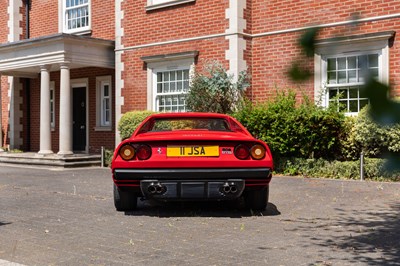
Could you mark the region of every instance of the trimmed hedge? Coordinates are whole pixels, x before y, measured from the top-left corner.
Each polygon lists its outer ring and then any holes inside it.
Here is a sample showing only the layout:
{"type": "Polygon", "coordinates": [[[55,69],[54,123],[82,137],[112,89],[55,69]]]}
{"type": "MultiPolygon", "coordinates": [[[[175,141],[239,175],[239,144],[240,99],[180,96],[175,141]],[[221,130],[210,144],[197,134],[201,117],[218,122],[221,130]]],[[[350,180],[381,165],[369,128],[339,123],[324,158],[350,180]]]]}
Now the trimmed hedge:
{"type": "Polygon", "coordinates": [[[155,114],[155,112],[149,111],[132,111],[124,114],[121,118],[118,125],[118,129],[120,132],[121,139],[124,139],[128,138],[132,135],[135,130],[144,119],[153,114],[155,114]]]}
{"type": "MultiPolygon", "coordinates": [[[[276,173],[287,175],[298,175],[310,177],[324,177],[338,179],[360,179],[360,161],[329,161],[322,159],[287,158],[281,158],[275,166],[276,173]]],[[[394,172],[388,171],[386,166],[387,160],[375,158],[365,158],[364,165],[364,178],[373,180],[400,181],[400,171],[394,172]]]]}

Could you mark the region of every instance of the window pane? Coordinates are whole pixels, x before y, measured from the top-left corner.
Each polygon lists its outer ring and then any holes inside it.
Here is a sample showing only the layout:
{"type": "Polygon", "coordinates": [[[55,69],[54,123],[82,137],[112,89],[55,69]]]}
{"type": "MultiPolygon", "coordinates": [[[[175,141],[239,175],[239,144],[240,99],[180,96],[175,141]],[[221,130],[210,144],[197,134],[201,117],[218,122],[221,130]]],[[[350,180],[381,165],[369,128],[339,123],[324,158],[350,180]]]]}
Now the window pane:
{"type": "Polygon", "coordinates": [[[344,112],[348,112],[347,103],[347,101],[339,101],[339,111],[344,112]]]}
{"type": "Polygon", "coordinates": [[[328,84],[335,84],[337,83],[336,78],[336,72],[328,72],[328,84]]]}
{"type": "Polygon", "coordinates": [[[371,77],[378,79],[379,77],[379,70],[377,69],[370,69],[370,73],[371,77]]]}
{"type": "Polygon", "coordinates": [[[185,70],[183,71],[184,75],[184,79],[187,80],[189,79],[189,70],[185,70]]]}
{"type": "Polygon", "coordinates": [[[372,55],[368,55],[368,61],[370,69],[372,67],[378,67],[378,54],[370,54],[372,55]]]}
{"type": "Polygon", "coordinates": [[[356,69],[357,67],[356,61],[356,57],[349,57],[347,58],[348,62],[348,69],[356,69]]]}
{"type": "Polygon", "coordinates": [[[336,60],[335,58],[333,59],[328,59],[328,71],[335,70],[336,70],[336,60]]]}
{"type": "Polygon", "coordinates": [[[177,80],[181,81],[183,78],[183,72],[182,71],[178,71],[177,76],[177,80]]]}
{"type": "Polygon", "coordinates": [[[104,85],[104,96],[107,97],[109,96],[109,86],[108,85],[104,85]]]}
{"type": "Polygon", "coordinates": [[[339,92],[339,99],[347,99],[348,97],[347,92],[349,91],[346,89],[340,89],[339,92]]]}
{"type": "Polygon", "coordinates": [[[356,112],[360,111],[358,109],[358,100],[350,100],[349,103],[349,112],[356,112]]]}
{"type": "Polygon", "coordinates": [[[337,89],[330,89],[329,92],[329,98],[331,99],[336,97],[338,92],[337,89]]]}
{"type": "Polygon", "coordinates": [[[348,82],[351,83],[356,83],[357,81],[357,70],[349,70],[348,73],[348,82]]]}
{"type": "Polygon", "coordinates": [[[338,71],[338,83],[341,84],[347,83],[346,75],[346,71],[338,71]]]}
{"type": "Polygon", "coordinates": [[[357,99],[358,97],[358,89],[350,89],[349,92],[349,98],[352,99],[357,99]]]}
{"type": "Polygon", "coordinates": [[[346,58],[338,58],[338,68],[339,70],[343,70],[346,69],[346,58]]]}

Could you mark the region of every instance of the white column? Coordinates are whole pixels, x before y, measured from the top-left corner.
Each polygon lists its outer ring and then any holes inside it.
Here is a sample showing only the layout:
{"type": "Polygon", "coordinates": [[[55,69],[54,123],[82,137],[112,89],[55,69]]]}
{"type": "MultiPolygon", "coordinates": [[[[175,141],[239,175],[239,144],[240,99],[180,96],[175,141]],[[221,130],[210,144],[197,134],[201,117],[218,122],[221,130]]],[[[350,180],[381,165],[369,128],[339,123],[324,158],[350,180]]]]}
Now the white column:
{"type": "Polygon", "coordinates": [[[68,64],[64,64],[60,66],[60,107],[59,138],[59,155],[69,155],[73,154],[72,149],[73,138],[72,129],[72,96],[70,84],[70,70],[68,64]]]}
{"type": "Polygon", "coordinates": [[[48,154],[52,154],[51,143],[51,129],[50,96],[50,74],[48,66],[41,66],[41,74],[40,97],[40,150],[38,153],[43,155],[48,154]]]}

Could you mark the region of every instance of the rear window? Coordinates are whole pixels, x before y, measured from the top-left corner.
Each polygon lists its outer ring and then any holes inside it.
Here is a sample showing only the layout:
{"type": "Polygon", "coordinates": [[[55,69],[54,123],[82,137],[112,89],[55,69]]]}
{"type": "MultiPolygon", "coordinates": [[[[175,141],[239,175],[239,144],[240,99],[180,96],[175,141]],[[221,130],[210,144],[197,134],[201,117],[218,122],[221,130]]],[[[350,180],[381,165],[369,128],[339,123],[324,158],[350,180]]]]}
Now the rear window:
{"type": "Polygon", "coordinates": [[[165,119],[154,119],[147,129],[147,132],[173,131],[180,130],[197,130],[218,131],[231,131],[229,124],[225,119],[215,118],[171,118],[165,119]]]}

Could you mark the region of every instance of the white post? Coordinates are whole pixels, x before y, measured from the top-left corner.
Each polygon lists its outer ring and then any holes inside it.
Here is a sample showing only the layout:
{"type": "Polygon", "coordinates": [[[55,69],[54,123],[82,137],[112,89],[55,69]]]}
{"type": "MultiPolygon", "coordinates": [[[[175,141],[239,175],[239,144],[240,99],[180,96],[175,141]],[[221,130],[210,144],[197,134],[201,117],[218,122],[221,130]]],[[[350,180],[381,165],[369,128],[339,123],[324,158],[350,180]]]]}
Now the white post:
{"type": "Polygon", "coordinates": [[[48,154],[52,154],[53,152],[51,148],[51,130],[50,97],[50,74],[48,66],[41,66],[41,73],[40,96],[40,151],[37,153],[44,155],[48,154]]]}
{"type": "Polygon", "coordinates": [[[60,124],[59,133],[59,155],[73,155],[72,146],[73,139],[72,126],[72,96],[70,82],[70,70],[67,64],[62,64],[60,67],[60,119],[59,126],[60,124]]]}

